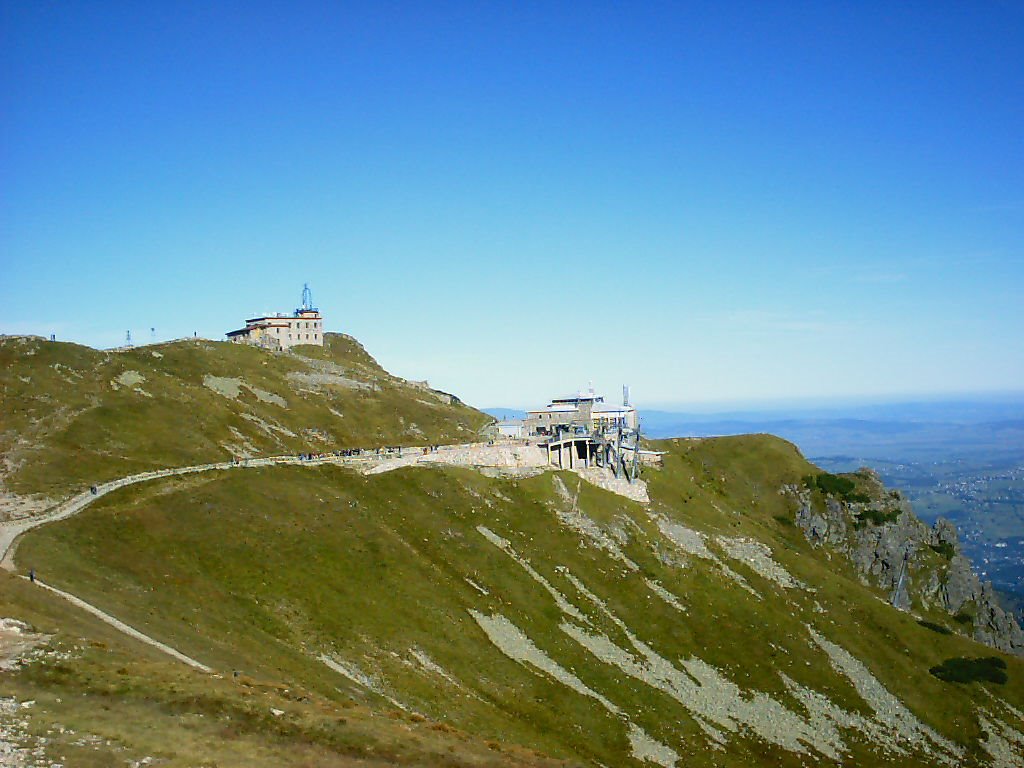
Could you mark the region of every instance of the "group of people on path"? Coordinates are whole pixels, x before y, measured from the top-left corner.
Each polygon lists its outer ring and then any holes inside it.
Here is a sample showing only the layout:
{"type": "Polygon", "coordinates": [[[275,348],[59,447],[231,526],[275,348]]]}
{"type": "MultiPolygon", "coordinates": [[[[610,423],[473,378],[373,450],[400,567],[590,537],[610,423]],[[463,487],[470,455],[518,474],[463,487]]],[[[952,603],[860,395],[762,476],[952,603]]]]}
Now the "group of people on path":
{"type": "MultiPolygon", "coordinates": [[[[355,457],[367,455],[382,456],[397,455],[401,458],[403,449],[402,446],[383,446],[375,449],[353,448],[336,450],[331,452],[304,452],[297,455],[298,459],[304,461],[318,460],[330,456],[342,458],[349,457],[355,457]]],[[[429,451],[436,451],[438,446],[430,446],[429,451]]],[[[428,452],[428,448],[424,448],[424,453],[428,452]]]]}

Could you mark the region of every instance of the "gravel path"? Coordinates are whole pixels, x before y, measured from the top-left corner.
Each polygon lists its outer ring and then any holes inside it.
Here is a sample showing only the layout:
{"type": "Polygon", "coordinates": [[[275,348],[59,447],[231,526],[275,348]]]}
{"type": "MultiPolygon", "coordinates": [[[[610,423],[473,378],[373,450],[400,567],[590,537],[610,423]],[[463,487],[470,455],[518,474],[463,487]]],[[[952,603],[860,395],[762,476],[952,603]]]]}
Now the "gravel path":
{"type": "Polygon", "coordinates": [[[171,647],[154,639],[135,629],[88,603],[73,595],[41,582],[37,579],[34,584],[59,596],[80,608],[86,611],[131,637],[158,649],[180,661],[196,669],[208,673],[212,672],[211,668],[191,658],[171,647]]]}

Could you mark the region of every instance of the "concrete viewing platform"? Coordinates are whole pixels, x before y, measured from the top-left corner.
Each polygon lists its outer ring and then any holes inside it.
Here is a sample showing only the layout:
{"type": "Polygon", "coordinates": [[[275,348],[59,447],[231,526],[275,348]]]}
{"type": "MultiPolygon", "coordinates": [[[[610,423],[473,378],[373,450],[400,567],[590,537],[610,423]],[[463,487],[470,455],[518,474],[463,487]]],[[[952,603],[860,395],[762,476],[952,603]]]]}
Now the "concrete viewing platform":
{"type": "Polygon", "coordinates": [[[631,481],[639,474],[638,464],[656,465],[661,463],[661,453],[637,448],[636,444],[623,443],[620,439],[598,433],[584,434],[563,432],[539,443],[546,453],[548,465],[571,470],[579,468],[610,468],[616,477],[623,475],[631,481]]]}

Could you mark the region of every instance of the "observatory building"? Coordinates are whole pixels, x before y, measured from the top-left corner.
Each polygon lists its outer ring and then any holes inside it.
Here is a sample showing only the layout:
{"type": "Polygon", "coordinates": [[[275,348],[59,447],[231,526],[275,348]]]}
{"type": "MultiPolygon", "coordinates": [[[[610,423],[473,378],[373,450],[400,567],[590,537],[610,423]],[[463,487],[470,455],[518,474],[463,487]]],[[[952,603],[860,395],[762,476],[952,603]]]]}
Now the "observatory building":
{"type": "Polygon", "coordinates": [[[248,344],[274,350],[285,350],[298,345],[314,345],[323,346],[324,340],[322,316],[317,308],[312,306],[311,293],[307,283],[303,290],[301,307],[296,309],[292,314],[281,314],[265,315],[248,319],[244,328],[226,333],[229,341],[248,344]]]}

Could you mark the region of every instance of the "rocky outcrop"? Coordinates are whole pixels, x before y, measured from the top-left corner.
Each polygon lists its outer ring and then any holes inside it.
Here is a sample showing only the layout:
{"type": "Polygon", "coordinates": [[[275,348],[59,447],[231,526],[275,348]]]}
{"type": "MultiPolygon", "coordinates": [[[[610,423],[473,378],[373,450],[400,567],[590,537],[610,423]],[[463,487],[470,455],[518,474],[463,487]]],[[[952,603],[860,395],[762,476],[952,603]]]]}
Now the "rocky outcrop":
{"type": "Polygon", "coordinates": [[[886,489],[877,474],[868,468],[849,476],[854,482],[856,491],[847,494],[822,492],[818,487],[806,483],[802,486],[786,486],[783,491],[797,502],[796,524],[813,545],[827,547],[847,556],[865,582],[885,590],[894,606],[906,611],[917,607],[943,610],[955,618],[955,623],[970,629],[975,640],[1003,651],[1024,655],[1024,634],[1014,617],[999,606],[991,582],[982,583],[961,551],[956,527],[949,520],[939,519],[931,528],[914,515],[910,504],[899,492],[886,489]]]}

